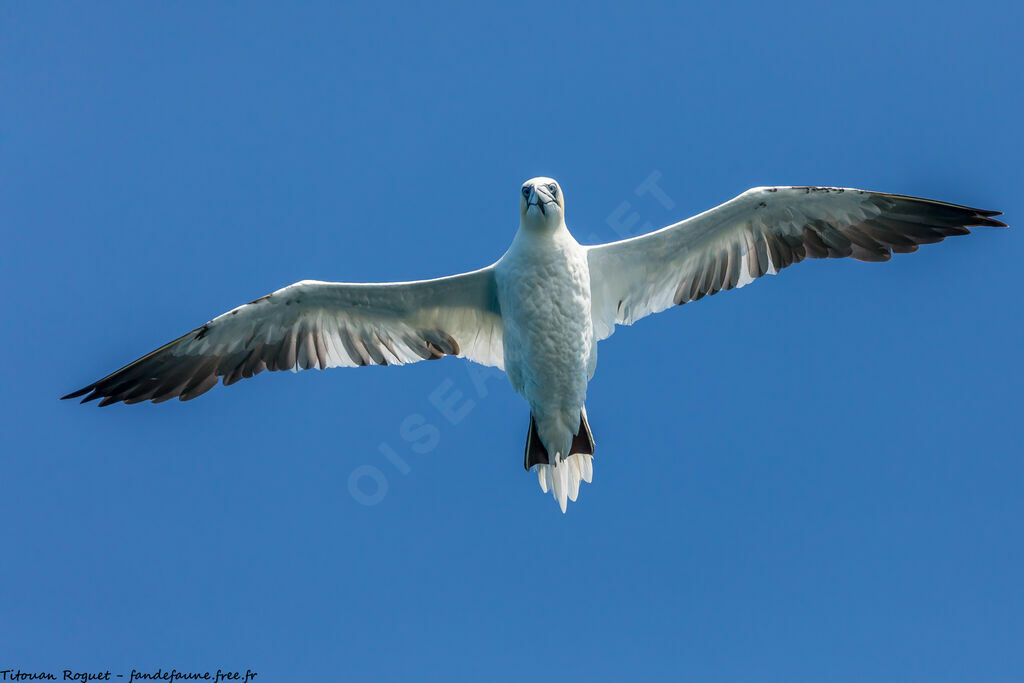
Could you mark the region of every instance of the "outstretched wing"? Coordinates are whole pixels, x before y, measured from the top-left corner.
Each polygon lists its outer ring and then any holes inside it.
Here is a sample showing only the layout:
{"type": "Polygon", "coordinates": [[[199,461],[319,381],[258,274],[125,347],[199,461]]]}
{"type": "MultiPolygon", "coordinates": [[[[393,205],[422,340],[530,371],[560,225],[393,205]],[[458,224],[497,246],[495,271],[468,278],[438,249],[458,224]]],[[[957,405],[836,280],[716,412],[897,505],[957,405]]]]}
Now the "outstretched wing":
{"type": "Polygon", "coordinates": [[[970,226],[1006,226],[992,217],[1000,213],[920,198],[843,188],[815,187],[764,187],[751,189],[726,203],[684,221],[639,237],[588,248],[595,327],[599,340],[611,335],[616,324],[630,324],[647,315],[745,284],[765,274],[773,274],[806,258],[852,257],[864,261],[887,261],[893,253],[915,252],[920,244],[939,242],[948,236],[967,234],[970,226]]]}
{"type": "Polygon", "coordinates": [[[187,401],[211,389],[221,377],[225,386],[264,371],[410,363],[454,354],[487,365],[503,367],[502,330],[492,267],[472,272],[438,279],[402,283],[358,284],[301,281],[224,314],[100,380],[62,398],[72,398],[88,394],[82,402],[102,398],[101,407],[117,402],[163,401],[176,397],[187,401]]]}

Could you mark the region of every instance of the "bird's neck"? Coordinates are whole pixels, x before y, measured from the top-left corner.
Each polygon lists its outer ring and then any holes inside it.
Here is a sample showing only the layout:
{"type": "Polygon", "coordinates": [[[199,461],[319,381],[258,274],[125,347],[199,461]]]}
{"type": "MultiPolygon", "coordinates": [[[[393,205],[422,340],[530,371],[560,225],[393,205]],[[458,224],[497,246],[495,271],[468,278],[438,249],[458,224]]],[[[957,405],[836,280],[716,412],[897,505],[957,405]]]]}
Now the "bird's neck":
{"type": "Polygon", "coordinates": [[[572,237],[563,219],[556,223],[541,222],[537,222],[530,220],[522,219],[515,239],[536,242],[561,241],[567,238],[571,240],[572,237]]]}

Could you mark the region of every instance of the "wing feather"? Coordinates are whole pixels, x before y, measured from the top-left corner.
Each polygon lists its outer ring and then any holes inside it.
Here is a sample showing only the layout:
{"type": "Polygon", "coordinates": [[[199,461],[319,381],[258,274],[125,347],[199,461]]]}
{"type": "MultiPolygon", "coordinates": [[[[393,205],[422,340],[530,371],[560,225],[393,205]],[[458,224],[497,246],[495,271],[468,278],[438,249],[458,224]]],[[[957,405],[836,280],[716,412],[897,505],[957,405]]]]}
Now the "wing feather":
{"type": "Polygon", "coordinates": [[[807,258],[852,258],[864,261],[888,261],[893,253],[915,252],[920,244],[936,243],[950,236],[969,234],[968,226],[1006,227],[993,217],[1000,213],[921,198],[844,188],[816,187],[763,187],[750,190],[728,202],[692,218],[636,238],[588,247],[594,319],[599,340],[611,335],[616,324],[630,324],[650,314],[737,287],[768,274],[774,274],[807,258]]]}
{"type": "Polygon", "coordinates": [[[161,402],[175,397],[187,401],[209,391],[220,379],[225,386],[268,370],[275,371],[333,367],[402,364],[452,355],[503,368],[501,318],[494,285],[493,268],[489,268],[445,278],[404,283],[360,284],[302,281],[227,312],[111,374],[62,398],[84,397],[82,402],[99,399],[101,407],[115,403],[161,402]]]}

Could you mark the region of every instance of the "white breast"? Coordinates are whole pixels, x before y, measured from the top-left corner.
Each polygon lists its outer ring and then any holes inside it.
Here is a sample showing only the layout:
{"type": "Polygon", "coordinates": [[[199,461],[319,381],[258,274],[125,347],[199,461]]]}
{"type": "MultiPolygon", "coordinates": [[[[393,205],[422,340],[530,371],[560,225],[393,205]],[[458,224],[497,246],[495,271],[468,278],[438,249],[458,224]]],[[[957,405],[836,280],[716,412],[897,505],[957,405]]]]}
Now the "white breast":
{"type": "Polygon", "coordinates": [[[591,317],[590,282],[585,251],[564,228],[553,235],[537,236],[520,234],[496,268],[496,278],[504,328],[505,369],[513,388],[527,400],[538,423],[538,432],[548,449],[565,451],[561,442],[572,438],[579,426],[580,413],[585,401],[587,384],[596,364],[596,344],[591,317]]]}

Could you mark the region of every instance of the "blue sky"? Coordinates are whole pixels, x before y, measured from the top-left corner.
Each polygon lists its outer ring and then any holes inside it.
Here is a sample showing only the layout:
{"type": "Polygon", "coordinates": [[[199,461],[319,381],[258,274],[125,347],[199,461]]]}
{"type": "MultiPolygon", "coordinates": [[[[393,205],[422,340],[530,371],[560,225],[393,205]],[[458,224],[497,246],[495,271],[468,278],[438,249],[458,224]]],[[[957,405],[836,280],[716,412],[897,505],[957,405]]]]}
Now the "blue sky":
{"type": "Polygon", "coordinates": [[[587,404],[597,443],[594,480],[564,517],[521,466],[529,410],[504,379],[455,359],[398,368],[265,375],[189,402],[98,409],[55,400],[241,302],[301,279],[372,281],[438,276],[486,265],[501,255],[516,231],[519,183],[538,174],[561,180],[569,224],[581,242],[674,222],[760,184],[832,184],[884,190],[1003,210],[1010,225],[1022,223],[1023,9],[1011,2],[807,4],[664,3],[455,5],[107,3],[102,6],[16,2],[0,7],[0,203],[4,228],[0,501],[0,669],[255,669],[262,680],[604,680],[609,679],[786,681],[996,681],[1024,679],[1024,461],[1020,449],[1022,314],[1019,265],[1024,232],[984,230],[881,264],[809,261],[778,276],[640,322],[604,342],[587,404]],[[357,468],[377,468],[388,486],[376,505],[360,505],[348,488],[357,468]],[[436,396],[456,397],[466,416],[455,423],[438,412],[436,396]],[[433,427],[433,449],[407,440],[410,425],[433,427]],[[653,176],[670,201],[635,191],[653,176]]]}

